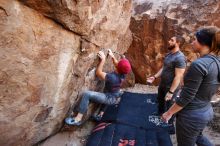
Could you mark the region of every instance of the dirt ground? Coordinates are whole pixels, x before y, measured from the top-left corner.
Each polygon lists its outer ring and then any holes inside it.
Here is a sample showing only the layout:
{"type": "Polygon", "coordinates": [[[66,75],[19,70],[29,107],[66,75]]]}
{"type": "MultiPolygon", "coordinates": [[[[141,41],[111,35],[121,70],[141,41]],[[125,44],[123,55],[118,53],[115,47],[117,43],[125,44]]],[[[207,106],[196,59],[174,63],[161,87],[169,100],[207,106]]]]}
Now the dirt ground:
{"type": "MultiPolygon", "coordinates": [[[[47,140],[37,146],[81,146],[85,144],[85,140],[88,136],[94,125],[94,123],[89,121],[82,127],[78,129],[80,129],[81,130],[77,130],[77,128],[70,128],[64,131],[62,131],[51,137],[47,139],[47,140]]],[[[157,91],[157,87],[155,86],[150,86],[146,85],[136,84],[135,87],[125,89],[125,91],[133,92],[138,93],[156,93],[157,91]]],[[[204,131],[204,135],[208,137],[211,141],[211,142],[215,144],[215,146],[220,146],[220,133],[219,133],[215,131],[210,127],[206,127],[206,128],[204,131]]],[[[176,140],[176,136],[174,135],[175,136],[171,136],[173,143],[174,146],[176,146],[177,145],[176,140]]],[[[220,96],[218,95],[214,97],[213,100],[216,101],[220,99],[220,96]]]]}

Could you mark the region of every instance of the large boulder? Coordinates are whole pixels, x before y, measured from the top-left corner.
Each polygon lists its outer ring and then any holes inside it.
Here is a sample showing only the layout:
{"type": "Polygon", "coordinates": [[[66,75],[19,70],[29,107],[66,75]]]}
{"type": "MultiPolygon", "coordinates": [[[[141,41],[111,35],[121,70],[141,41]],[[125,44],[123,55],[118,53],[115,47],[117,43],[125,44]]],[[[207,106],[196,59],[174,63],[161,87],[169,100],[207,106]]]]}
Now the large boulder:
{"type": "Polygon", "coordinates": [[[146,77],[155,74],[163,64],[164,55],[168,52],[167,48],[169,38],[175,35],[182,35],[186,40],[186,44],[181,48],[185,55],[186,55],[189,62],[193,60],[197,57],[196,54],[192,53],[190,42],[194,32],[200,27],[206,25],[215,25],[220,27],[220,1],[212,0],[202,0],[198,1],[192,0],[151,0],[146,1],[142,0],[134,0],[134,7],[132,13],[132,17],[130,25],[130,29],[133,35],[132,36],[133,40],[131,45],[128,50],[127,57],[132,61],[133,70],[135,74],[136,82],[142,83],[146,83],[146,77]]]}
{"type": "Polygon", "coordinates": [[[108,1],[110,0],[101,0],[103,1],[95,0],[42,0],[38,1],[34,0],[20,0],[25,4],[35,9],[50,18],[61,24],[66,28],[74,32],[79,35],[84,39],[98,46],[105,47],[116,47],[119,36],[124,34],[126,32],[129,25],[131,13],[131,6],[132,0],[122,0],[118,1],[114,0],[108,1]]]}
{"type": "MultiPolygon", "coordinates": [[[[63,1],[42,1],[23,1],[23,3],[15,0],[0,0],[0,91],[0,145],[3,146],[33,145],[58,131],[62,127],[64,119],[72,104],[75,105],[80,98],[79,93],[87,89],[99,91],[103,88],[103,82],[100,82],[95,76],[95,71],[98,61],[96,53],[100,50],[100,46],[105,47],[107,46],[116,49],[123,35],[127,30],[129,24],[131,3],[130,1],[123,1],[119,2],[115,1],[91,2],[63,1]],[[24,5],[25,2],[28,6],[24,5]]],[[[113,70],[113,66],[109,58],[105,67],[105,71],[113,70]]],[[[118,52],[125,53],[126,49],[120,48],[118,52]]]]}

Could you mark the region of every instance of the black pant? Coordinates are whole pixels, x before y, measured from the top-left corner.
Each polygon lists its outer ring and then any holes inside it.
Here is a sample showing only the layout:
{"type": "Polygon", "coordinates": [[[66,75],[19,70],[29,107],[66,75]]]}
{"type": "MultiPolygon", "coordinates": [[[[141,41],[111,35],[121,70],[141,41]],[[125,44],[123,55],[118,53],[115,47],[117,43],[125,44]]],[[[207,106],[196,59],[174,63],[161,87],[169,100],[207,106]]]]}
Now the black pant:
{"type": "MultiPolygon", "coordinates": [[[[171,88],[164,86],[166,85],[160,85],[158,89],[158,94],[157,98],[158,104],[158,113],[161,115],[167,111],[173,104],[177,96],[178,90],[175,91],[173,96],[171,100],[167,101],[165,101],[165,97],[167,93],[170,89],[171,88]]],[[[170,124],[173,124],[175,117],[174,115],[169,121],[170,124]]]]}
{"type": "Polygon", "coordinates": [[[179,112],[178,111],[176,123],[177,138],[178,146],[195,146],[196,143],[197,145],[198,146],[214,146],[206,137],[201,134],[208,123],[213,117],[213,110],[211,106],[208,106],[203,108],[194,110],[186,110],[184,109],[179,112]]]}

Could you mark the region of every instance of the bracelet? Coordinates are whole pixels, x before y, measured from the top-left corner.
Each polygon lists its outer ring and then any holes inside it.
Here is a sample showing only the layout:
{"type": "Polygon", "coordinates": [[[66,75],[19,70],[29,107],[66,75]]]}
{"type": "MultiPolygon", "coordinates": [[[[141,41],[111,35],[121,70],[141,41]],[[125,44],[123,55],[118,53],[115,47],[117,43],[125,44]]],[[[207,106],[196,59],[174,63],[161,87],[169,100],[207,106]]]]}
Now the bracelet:
{"type": "Polygon", "coordinates": [[[171,94],[173,94],[175,93],[169,90],[168,92],[171,94]]]}

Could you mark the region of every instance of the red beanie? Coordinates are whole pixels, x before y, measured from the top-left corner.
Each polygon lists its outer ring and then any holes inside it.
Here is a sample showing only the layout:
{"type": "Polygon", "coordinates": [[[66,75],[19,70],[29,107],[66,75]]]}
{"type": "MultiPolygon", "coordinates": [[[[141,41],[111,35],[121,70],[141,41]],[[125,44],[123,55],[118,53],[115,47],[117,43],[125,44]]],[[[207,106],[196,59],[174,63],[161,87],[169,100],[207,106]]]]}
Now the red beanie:
{"type": "Polygon", "coordinates": [[[126,59],[121,59],[118,64],[117,67],[119,73],[122,74],[128,74],[131,70],[131,66],[128,60],[126,59]]]}

